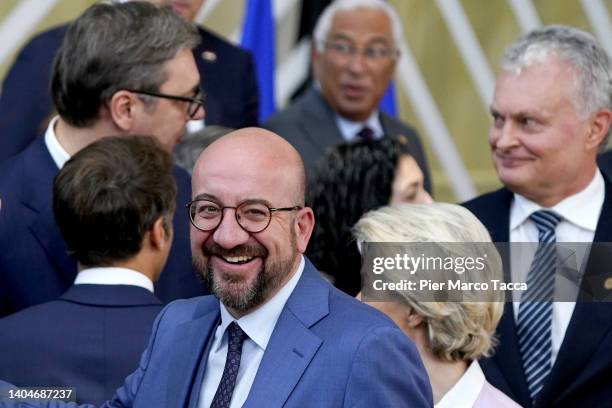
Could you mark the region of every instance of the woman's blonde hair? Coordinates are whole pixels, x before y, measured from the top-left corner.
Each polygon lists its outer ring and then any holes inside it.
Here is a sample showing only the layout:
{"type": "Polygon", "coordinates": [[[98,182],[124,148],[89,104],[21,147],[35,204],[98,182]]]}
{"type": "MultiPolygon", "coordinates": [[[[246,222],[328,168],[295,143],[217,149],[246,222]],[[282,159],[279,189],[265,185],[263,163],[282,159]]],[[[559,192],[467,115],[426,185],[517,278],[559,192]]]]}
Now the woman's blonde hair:
{"type": "MultiPolygon", "coordinates": [[[[486,229],[470,211],[458,205],[441,203],[432,204],[406,204],[385,207],[366,213],[354,227],[353,232],[358,242],[436,242],[445,251],[452,252],[452,256],[475,257],[482,246],[474,245],[445,245],[445,243],[490,243],[491,239],[486,229]]],[[[463,360],[467,361],[490,355],[496,343],[494,332],[503,312],[503,302],[468,301],[471,299],[482,299],[481,295],[475,291],[462,291],[464,301],[454,302],[425,302],[417,299],[413,291],[397,291],[396,295],[400,302],[422,316],[427,327],[430,349],[436,357],[449,361],[463,360]]],[[[490,251],[485,259],[485,268],[477,274],[464,274],[463,278],[470,282],[470,276],[476,276],[472,281],[487,281],[491,279],[503,280],[503,269],[501,260],[497,251],[490,251]]],[[[386,274],[391,281],[399,281],[406,276],[390,276],[386,274]]],[[[395,270],[387,272],[398,274],[408,272],[395,270]]],[[[419,291],[418,298],[423,299],[423,291],[419,291]]]]}

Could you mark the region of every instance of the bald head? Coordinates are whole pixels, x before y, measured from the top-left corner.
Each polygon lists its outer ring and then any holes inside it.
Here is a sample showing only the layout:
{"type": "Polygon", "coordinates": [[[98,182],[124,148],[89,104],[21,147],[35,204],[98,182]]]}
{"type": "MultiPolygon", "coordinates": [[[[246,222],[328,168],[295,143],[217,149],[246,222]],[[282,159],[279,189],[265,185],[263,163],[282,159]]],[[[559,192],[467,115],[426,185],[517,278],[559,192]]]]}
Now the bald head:
{"type": "Polygon", "coordinates": [[[257,188],[257,183],[263,186],[274,186],[286,197],[291,197],[293,204],[303,205],[305,192],[305,172],[303,162],[299,154],[291,144],[277,134],[261,128],[243,128],[227,134],[208,146],[202,153],[195,164],[193,174],[194,195],[198,194],[195,188],[203,177],[209,175],[223,175],[228,182],[243,182],[247,180],[252,180],[253,188],[257,188]]]}
{"type": "Polygon", "coordinates": [[[311,209],[304,206],[305,171],[301,158],[294,148],[278,135],[259,128],[246,128],[225,135],[210,145],[202,152],[195,165],[192,179],[193,201],[190,205],[191,229],[191,246],[194,263],[213,292],[236,318],[253,310],[275,294],[298,270],[301,256],[306,250],[314,224],[314,215],[311,209]]]}

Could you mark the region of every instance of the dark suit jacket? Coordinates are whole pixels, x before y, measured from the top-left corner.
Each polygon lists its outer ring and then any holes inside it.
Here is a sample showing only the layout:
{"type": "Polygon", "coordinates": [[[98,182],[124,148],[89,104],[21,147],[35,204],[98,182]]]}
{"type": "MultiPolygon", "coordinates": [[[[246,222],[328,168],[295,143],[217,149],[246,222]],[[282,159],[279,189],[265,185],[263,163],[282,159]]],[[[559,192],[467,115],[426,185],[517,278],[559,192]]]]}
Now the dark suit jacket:
{"type": "Polygon", "coordinates": [[[136,369],[139,359],[147,344],[155,317],[162,308],[162,302],[144,288],[127,285],[87,285],[73,286],[58,299],[29,308],[0,320],[0,373],[0,377],[18,386],[40,386],[75,387],[77,402],[101,404],[112,397],[127,375],[136,369]]]}
{"type": "MultiPolygon", "coordinates": [[[[311,87],[291,105],[265,122],[264,127],[282,136],[295,147],[303,159],[309,175],[313,175],[317,162],[327,149],[343,142],[344,140],[336,124],[334,113],[322,97],[319,91],[311,87]]],[[[385,135],[394,136],[402,135],[407,138],[409,150],[423,171],[426,191],[431,192],[431,182],[429,169],[420,139],[414,129],[381,111],[380,119],[385,135]]]]}
{"type": "Polygon", "coordinates": [[[607,179],[612,179],[612,150],[609,150],[603,153],[601,153],[598,157],[598,161],[597,159],[598,166],[602,172],[603,173],[609,178],[607,179]]]}
{"type": "MultiPolygon", "coordinates": [[[[65,245],[54,220],[52,209],[52,182],[58,170],[46,147],[43,137],[39,137],[32,145],[0,167],[0,197],[2,204],[0,215],[0,317],[30,306],[57,298],[73,283],[77,271],[75,261],[67,255],[65,245]]],[[[191,198],[190,178],[184,170],[175,166],[173,172],[178,189],[176,210],[173,221],[174,239],[168,261],[156,286],[156,294],[164,301],[200,295],[206,293],[191,264],[188,217],[183,207],[191,198]]]]}
{"type": "MultiPolygon", "coordinates": [[[[23,150],[42,132],[47,118],[52,114],[53,106],[49,92],[49,83],[54,59],[69,25],[62,25],[43,32],[32,39],[21,51],[5,78],[0,99],[0,163],[23,150]]],[[[220,125],[232,128],[238,128],[257,125],[258,109],[258,91],[252,58],[250,53],[233,45],[214,34],[200,27],[201,43],[193,52],[201,76],[202,88],[206,95],[206,123],[210,125],[220,125]]]]}
{"type": "MultiPolygon", "coordinates": [[[[387,317],[370,307],[340,292],[324,281],[310,263],[306,262],[304,272],[282,311],[268,344],[245,404],[243,408],[374,407],[432,407],[432,397],[428,378],[414,345],[387,317]]],[[[211,339],[220,320],[219,300],[212,296],[172,302],[159,315],[154,324],[151,338],[137,370],[129,376],[114,398],[105,407],[196,407],[211,339]]]]}
{"type": "MultiPolygon", "coordinates": [[[[590,301],[587,295],[590,291],[588,287],[603,288],[604,280],[612,275],[609,270],[612,260],[612,253],[596,254],[591,251],[582,284],[580,297],[576,305],[555,363],[536,404],[535,408],[552,407],[558,408],[593,407],[612,407],[612,388],[610,384],[612,372],[612,303],[590,301]]],[[[515,319],[512,304],[508,303],[497,329],[500,342],[494,357],[480,361],[488,381],[525,407],[532,407],[519,353],[515,319]]],[[[469,210],[473,212],[488,229],[494,242],[509,242],[509,212],[513,194],[505,188],[486,194],[464,204],[469,210]]],[[[594,237],[594,242],[612,242],[612,183],[606,178],[605,183],[605,199],[594,237]]],[[[505,268],[506,278],[509,273],[506,262],[505,268]]]]}

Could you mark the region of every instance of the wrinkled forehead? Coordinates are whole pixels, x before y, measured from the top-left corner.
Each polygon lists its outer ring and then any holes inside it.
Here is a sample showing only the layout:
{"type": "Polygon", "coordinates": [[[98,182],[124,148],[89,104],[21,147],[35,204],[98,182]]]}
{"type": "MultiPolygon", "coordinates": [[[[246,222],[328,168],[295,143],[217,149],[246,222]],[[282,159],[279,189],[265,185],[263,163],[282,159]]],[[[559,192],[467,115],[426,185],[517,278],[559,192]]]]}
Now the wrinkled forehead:
{"type": "Polygon", "coordinates": [[[518,71],[513,70],[501,72],[497,80],[493,102],[494,107],[508,103],[516,108],[525,109],[533,106],[546,106],[572,99],[576,84],[576,80],[572,67],[568,64],[548,59],[545,63],[535,63],[518,71]]]}

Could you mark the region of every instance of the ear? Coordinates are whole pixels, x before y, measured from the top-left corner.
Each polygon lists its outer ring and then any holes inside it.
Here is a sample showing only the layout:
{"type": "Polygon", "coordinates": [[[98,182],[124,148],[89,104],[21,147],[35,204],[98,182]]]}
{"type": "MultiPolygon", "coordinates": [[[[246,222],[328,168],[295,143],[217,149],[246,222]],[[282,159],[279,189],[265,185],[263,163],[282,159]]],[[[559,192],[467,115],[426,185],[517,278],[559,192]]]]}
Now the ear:
{"type": "Polygon", "coordinates": [[[142,102],[137,101],[137,95],[125,90],[122,90],[115,92],[111,98],[109,105],[109,111],[112,120],[118,128],[125,132],[128,132],[133,129],[135,120],[135,114],[137,109],[141,109],[142,102]]]}
{"type": "Polygon", "coordinates": [[[589,127],[589,131],[586,143],[586,148],[590,150],[593,149],[598,150],[601,144],[604,141],[612,123],[612,111],[605,109],[601,109],[597,112],[596,112],[590,120],[589,127]]]}
{"type": "Polygon", "coordinates": [[[312,75],[314,79],[318,80],[319,77],[318,72],[320,71],[321,57],[317,48],[316,40],[311,41],[310,53],[311,63],[312,75]]]}
{"type": "Polygon", "coordinates": [[[313,230],[315,221],[313,212],[311,208],[307,207],[300,209],[297,215],[294,227],[297,240],[297,248],[300,253],[304,253],[305,251],[313,230]]]}
{"type": "Polygon", "coordinates": [[[167,247],[171,245],[172,241],[172,235],[171,224],[167,230],[165,226],[166,222],[164,216],[160,216],[155,222],[152,227],[149,234],[151,246],[158,250],[165,251],[167,247]]]}
{"type": "Polygon", "coordinates": [[[405,320],[406,320],[407,325],[411,328],[416,328],[422,324],[423,322],[423,318],[421,315],[417,314],[415,310],[412,308],[410,308],[405,320]]]}

